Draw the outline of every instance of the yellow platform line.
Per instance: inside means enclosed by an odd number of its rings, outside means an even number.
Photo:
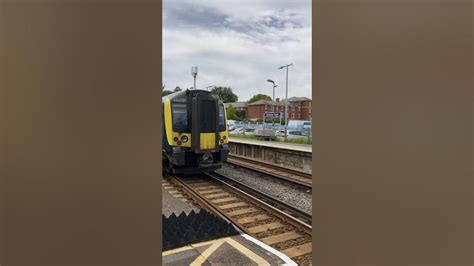
[[[227,238],[226,242],[233,246],[234,247],[246,256],[252,260],[259,265],[270,265],[267,261],[241,244],[231,238]]]
[[[186,247],[176,248],[178,249],[173,249],[168,251],[162,252],[162,256],[165,256],[170,255],[184,251],[195,249],[189,246],[184,246]]]
[[[206,262],[210,255],[218,249],[223,243],[227,243],[233,247],[258,265],[263,265],[267,266],[271,265],[264,259],[241,244],[229,237],[219,240],[213,241],[212,245],[208,248],[189,265],[193,266],[197,266],[201,265]],[[204,243],[200,243],[199,246],[205,245]],[[209,242],[205,243],[209,245]],[[197,246],[196,244],[192,246]]]
[[[192,266],[199,266],[206,262],[206,261],[211,254],[221,246],[224,242],[225,241],[218,241],[214,243],[208,248],[199,256],[189,265]]]

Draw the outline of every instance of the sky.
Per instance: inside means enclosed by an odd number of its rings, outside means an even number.
[[[294,63],[289,69],[288,97],[297,96],[311,97],[311,30],[311,0],[165,0],[163,6],[163,83],[167,89],[174,89],[177,85],[183,89],[193,87],[193,78],[191,74],[191,66],[199,66],[195,85],[199,89],[204,89],[208,86],[221,86],[230,87],[239,97],[239,101],[246,101],[256,94],[260,93],[272,96],[273,91],[272,84],[266,81],[271,78],[278,86],[275,90],[275,97],[285,99],[286,71],[277,68],[283,65]]]

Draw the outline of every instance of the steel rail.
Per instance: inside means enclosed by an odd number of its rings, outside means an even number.
[[[312,230],[311,221],[312,215],[297,209],[297,208],[281,201],[271,196],[264,193],[258,191],[252,188],[247,185],[223,175],[215,172],[210,173],[203,174],[223,184],[228,187],[232,188],[233,192],[237,192],[238,194],[274,215],[298,228],[303,229],[307,233],[311,235]],[[289,214],[282,210],[271,205],[272,204],[277,205],[293,214],[302,218],[303,219],[299,219]],[[237,184],[238,187],[229,183],[229,181],[232,183]],[[240,188],[245,189],[252,192],[246,192]]]
[[[281,170],[275,166],[270,164],[266,164],[249,159],[243,159],[240,157],[235,157],[233,156],[229,158],[236,160],[234,161],[226,161],[227,164],[234,165],[238,167],[245,168],[255,172],[257,172],[263,175],[269,176],[273,178],[278,179],[291,184],[302,188],[308,190],[312,190],[312,184],[308,182],[303,181],[293,178],[280,175],[273,173],[254,167],[242,164],[236,161],[240,160],[263,165],[265,167],[272,168],[282,172],[285,172],[291,174],[290,171],[295,171],[293,170],[285,169]],[[305,177],[299,174],[293,174],[299,176]]]

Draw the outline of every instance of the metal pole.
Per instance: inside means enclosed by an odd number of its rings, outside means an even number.
[[[287,115],[288,109],[288,68],[289,66],[287,64],[286,69],[286,92],[285,109],[285,143],[287,140],[287,127],[288,113]]]
[[[274,83],[272,84],[273,86],[273,112],[275,112],[275,87],[276,87]]]
[[[290,66],[294,64],[287,64],[287,65],[279,67],[278,69],[281,69],[286,68],[286,89],[285,106],[285,143],[287,140],[287,133],[288,115],[288,70],[289,66]]]
[[[194,89],[196,89],[196,76],[194,76]]]

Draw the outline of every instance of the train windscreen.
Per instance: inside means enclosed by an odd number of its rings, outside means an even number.
[[[219,107],[219,131],[225,131],[226,127],[225,116],[224,105],[220,104]]]
[[[188,120],[187,107],[186,103],[173,103],[172,113],[173,125],[176,126],[187,126],[188,124]]]

